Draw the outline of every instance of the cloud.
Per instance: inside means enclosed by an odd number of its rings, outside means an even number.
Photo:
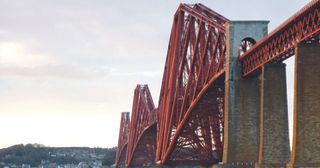
[[[108,76],[110,69],[111,68],[103,66],[97,67],[82,67],[78,65],[56,64],[47,64],[49,65],[41,66],[30,67],[20,66],[15,66],[1,65],[0,68],[0,74],[3,78],[3,76],[9,77],[38,78],[45,78],[66,79],[89,80],[91,79]]]
[[[40,78],[38,77],[53,78],[76,79],[91,79],[97,77],[102,77],[108,75],[110,68],[106,66],[102,65],[90,66],[84,66],[79,64],[71,63],[67,63],[55,60],[55,57],[45,53],[40,53],[32,52],[33,49],[31,49],[22,43],[11,41],[7,41],[3,42],[0,42],[0,72],[1,76],[25,77]]]
[[[32,53],[28,48],[28,47],[23,44],[18,42],[6,41],[4,42],[0,42],[0,64],[4,65],[8,65],[22,67],[31,67],[40,66],[45,64],[48,62],[48,58],[46,54]]]
[[[164,73],[161,71],[137,71],[133,72],[125,71],[126,72],[114,70],[110,72],[110,75],[115,76],[121,77],[119,76],[128,77],[140,76],[145,77],[157,77],[155,78],[162,77],[160,76]]]

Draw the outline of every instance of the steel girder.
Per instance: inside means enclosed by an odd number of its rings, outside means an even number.
[[[127,143],[126,143],[122,150],[120,152],[118,161],[116,165],[117,168],[125,168],[126,166],[126,162],[125,164],[126,159],[127,149]]]
[[[319,42],[320,22],[320,0],[313,0],[290,18],[267,36],[256,44],[250,49],[239,57],[242,64],[242,72],[244,77],[251,74],[259,69],[265,64],[269,62],[277,62],[282,61],[291,56],[294,55],[294,50],[299,42],[303,42],[307,40],[312,42],[318,40]]]
[[[126,166],[135,166],[139,167],[149,165],[155,165],[156,140],[157,132],[156,126],[157,120],[157,111],[155,108],[149,89],[147,85],[137,85],[137,86],[134,92],[134,96],[133,103],[131,121],[130,130],[128,142],[128,146],[126,160]]]
[[[171,32],[165,67],[163,77],[158,109],[155,109],[147,85],[138,85],[135,91],[130,135],[128,139],[129,121],[122,118],[116,160],[116,165],[123,164],[125,156],[127,166],[143,166],[153,164],[154,153],[156,149],[156,159],[161,164],[193,164],[208,165],[221,160],[223,147],[223,121],[224,69],[226,46],[225,29],[224,25],[228,20],[210,9],[200,4],[191,5],[181,4],[175,14]],[[242,64],[243,76],[250,75],[266,63],[283,61],[294,54],[294,49],[298,43],[319,43],[320,37],[320,14],[319,10],[320,0],[314,0],[306,6],[271,33],[247,51],[241,53],[240,60]]]
[[[122,112],[121,115],[121,119],[119,133],[118,144],[116,154],[116,159],[115,161],[116,167],[124,167],[125,165],[125,160],[127,149],[127,145],[129,133],[130,120],[129,116],[129,112]]]
[[[159,114],[159,128],[157,144],[157,161],[161,164],[175,164],[191,162],[204,165],[221,160],[222,146],[222,131],[223,123],[222,119],[223,111],[223,99],[224,85],[219,85],[218,78],[222,78],[224,71],[226,48],[225,24],[229,20],[201,4],[189,5],[185,4],[181,4],[175,14],[172,28],[160,95],[158,108]],[[212,94],[211,90],[216,90]]]
[[[130,164],[130,167],[146,167],[153,166],[155,165],[156,145],[157,125],[156,123],[153,124],[149,126],[150,127],[145,128],[145,130],[141,137],[140,137],[135,150],[133,154],[133,158]]]

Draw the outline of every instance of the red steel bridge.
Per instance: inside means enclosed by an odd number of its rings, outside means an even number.
[[[238,53],[233,53],[232,46],[233,38],[237,23],[229,20],[221,15],[201,4],[180,4],[174,16],[173,20],[158,106],[156,109],[147,85],[137,85],[134,94],[131,121],[128,113],[122,113],[116,160],[116,167],[139,167],[157,165],[191,165],[208,166],[220,163],[234,165],[231,167],[251,167],[258,163],[268,163],[267,154],[268,147],[264,147],[267,141],[264,137],[264,131],[268,126],[264,121],[263,112],[258,111],[257,138],[251,146],[258,146],[252,150],[250,146],[247,151],[243,151],[243,155],[251,155],[257,159],[249,160],[231,153],[232,148],[240,148],[238,144],[234,144],[231,133],[233,128],[241,128],[246,120],[233,114],[231,104],[237,102],[231,95],[237,88],[237,84],[231,87],[233,79],[232,61],[239,66],[241,80],[254,78],[267,77],[267,65],[280,64],[288,58],[302,52],[299,47],[308,45],[319,46],[320,40],[320,0],[313,0],[272,32],[261,39],[255,39],[246,36],[242,39],[237,47]],[[299,97],[305,91],[299,91],[300,88],[308,87],[299,83],[299,73],[300,61],[296,57],[295,108],[293,148],[289,160],[282,160],[287,165],[303,165],[308,158],[311,163],[306,165],[320,166],[320,156],[312,156],[313,160],[304,156],[302,148],[315,147],[319,151],[320,143],[298,146],[309,142],[303,141],[306,137],[299,137],[300,122],[299,113]],[[320,107],[320,103],[317,97],[319,92],[315,91],[316,107]],[[268,91],[259,88],[258,92],[266,97]],[[241,132],[241,136],[251,135],[248,130]],[[260,102],[266,106],[264,101],[270,99],[258,97]],[[318,69],[319,63],[315,65],[311,61],[310,65]],[[249,103],[240,101],[241,108]],[[315,82],[319,82],[319,77],[312,77]],[[261,85],[265,88],[269,84],[265,82]],[[232,59],[232,54],[237,55],[236,59]],[[320,119],[319,113],[317,117],[316,124]],[[258,108],[264,109],[260,103]],[[317,69],[312,73],[319,73]],[[249,92],[243,96],[250,96]],[[245,142],[236,141],[245,145]],[[320,56],[320,52],[316,55]]]

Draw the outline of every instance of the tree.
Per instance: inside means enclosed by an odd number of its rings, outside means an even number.
[[[116,149],[117,148],[112,148],[108,150],[107,151],[107,152],[104,159],[103,160],[102,165],[105,166],[110,166],[114,164],[115,163]]]

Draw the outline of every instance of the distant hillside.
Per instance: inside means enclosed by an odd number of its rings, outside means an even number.
[[[78,164],[81,162],[99,161],[107,165],[112,165],[114,162],[116,148],[100,148],[78,147],[57,147],[59,148],[51,147],[46,147],[40,144],[29,144],[25,145],[19,144],[20,145],[15,145],[4,149],[0,149],[0,164],[13,164],[17,165],[28,164],[32,166],[37,166],[52,163],[59,164],[57,165],[64,164]]]

